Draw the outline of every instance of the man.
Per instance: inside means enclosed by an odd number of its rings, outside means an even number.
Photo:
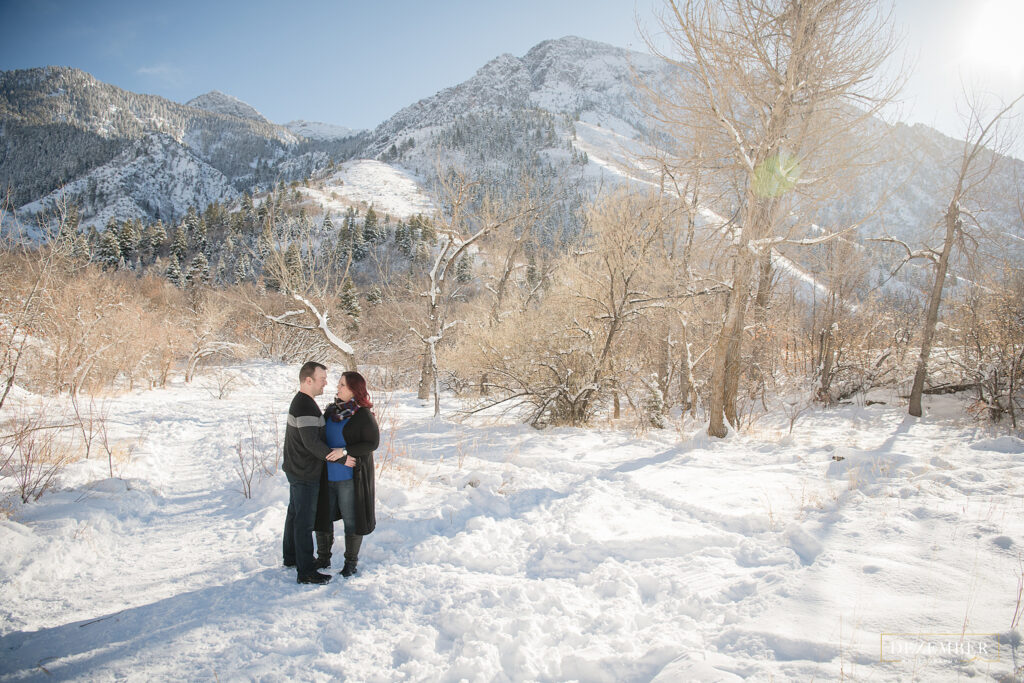
[[[327,382],[326,366],[311,360],[302,366],[299,373],[300,387],[289,408],[283,453],[283,468],[289,483],[289,499],[283,539],[283,557],[285,567],[297,567],[297,584],[327,584],[332,577],[315,571],[312,539],[321,475],[325,460],[338,461],[347,455],[344,448],[331,449],[324,440],[324,417],[314,398],[322,394]]]

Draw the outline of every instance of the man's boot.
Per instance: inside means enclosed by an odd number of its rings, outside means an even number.
[[[340,573],[343,577],[349,577],[357,573],[357,567],[358,555],[362,540],[362,536],[353,534],[345,534],[345,551],[344,555],[345,559],[344,567]]]
[[[314,569],[322,569],[330,567],[332,554],[332,547],[334,539],[333,531],[324,532],[316,531],[315,536],[318,557],[314,559],[313,565]]]

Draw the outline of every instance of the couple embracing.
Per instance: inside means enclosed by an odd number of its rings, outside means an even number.
[[[345,546],[342,576],[349,577],[357,572],[358,555],[363,536],[372,532],[375,526],[373,450],[379,445],[379,432],[364,378],[357,372],[343,372],[338,383],[335,401],[322,413],[314,398],[322,394],[327,382],[326,366],[312,361],[304,364],[299,373],[300,387],[289,408],[284,443],[283,469],[289,482],[289,499],[283,539],[284,566],[297,568],[297,582],[301,584],[326,584],[332,577],[316,570],[330,568],[334,536],[333,521],[343,520]],[[318,558],[313,555],[313,531],[316,535]]]

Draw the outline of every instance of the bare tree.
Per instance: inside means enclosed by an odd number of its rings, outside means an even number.
[[[67,265],[72,248],[71,240],[65,238],[69,230],[74,229],[69,219],[71,215],[64,201],[57,202],[57,232],[52,231],[43,221],[39,226],[39,239],[34,241],[4,226],[10,202],[8,197],[0,199],[0,234],[4,234],[0,257],[4,262],[0,282],[3,292],[0,296],[0,305],[7,314],[5,323],[0,327],[3,337],[0,342],[0,407],[2,407],[17,378],[30,338],[30,331],[44,315],[44,295],[55,279]],[[27,276],[27,288],[16,286],[12,279],[23,274]]]
[[[412,330],[425,345],[418,388],[418,398],[425,401],[433,389],[435,417],[440,414],[437,348],[444,338],[447,331],[459,322],[448,318],[451,303],[460,295],[461,287],[454,276],[458,261],[488,235],[525,221],[538,211],[539,200],[528,193],[516,200],[508,201],[498,199],[482,191],[481,183],[466,177],[463,173],[454,170],[449,173],[438,173],[442,199],[437,203],[445,209],[438,212],[436,230],[440,241],[431,266],[426,275],[426,290],[420,294],[427,303],[426,319],[420,329],[413,325]]]
[[[711,383],[709,435],[720,437],[726,434],[725,420],[737,424],[736,400],[746,308],[758,263],[763,267],[774,246],[789,236],[782,233],[782,217],[795,210],[798,201],[812,197],[814,186],[834,177],[851,165],[851,149],[843,145],[844,138],[877,113],[893,96],[895,87],[876,87],[875,74],[896,46],[885,15],[869,0],[724,0],[667,0],[659,22],[671,47],[671,54],[649,38],[650,49],[677,67],[680,75],[668,92],[654,93],[655,121],[671,135],[706,142],[702,168],[714,188],[733,186],[735,195],[727,227],[731,234],[729,280],[731,286],[721,330],[716,341]]]
[[[622,394],[636,408],[630,392],[657,395],[661,390],[638,376],[644,331],[681,300],[710,293],[714,290],[676,290],[676,278],[665,276],[667,264],[665,239],[667,231],[665,207],[656,196],[616,193],[593,205],[587,215],[588,230],[578,246],[563,256],[546,296],[533,309],[510,310],[495,323],[472,331],[459,350],[473,370],[482,370],[488,375],[488,387],[493,390],[473,411],[526,407],[525,420],[538,427],[554,424],[584,425],[598,409]]]
[[[923,325],[920,355],[917,362],[908,410],[910,415],[918,417],[922,416],[922,401],[929,357],[931,352],[951,256],[958,245],[977,244],[977,238],[969,228],[980,228],[979,218],[968,206],[980,186],[990,177],[1000,160],[1000,155],[989,148],[999,146],[1000,123],[1004,121],[1016,104],[1024,98],[1024,93],[986,119],[979,101],[975,97],[968,101],[967,133],[949,202],[943,216],[944,238],[940,249],[927,248],[918,252],[912,252],[905,246],[908,258],[925,257],[935,265],[934,276]]]
[[[267,320],[275,324],[319,333],[324,341],[341,356],[346,369],[356,370],[356,355],[352,346],[337,332],[332,320],[332,301],[336,300],[348,275],[352,262],[352,253],[335,242],[333,235],[326,235],[317,231],[311,222],[303,222],[295,218],[278,217],[271,205],[268,211],[261,240],[266,253],[262,255],[264,271],[285,295],[299,304],[299,308],[276,314],[268,312],[259,300],[251,299],[250,303]]]

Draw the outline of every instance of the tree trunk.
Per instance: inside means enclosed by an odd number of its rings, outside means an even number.
[[[729,340],[725,370],[725,390],[724,411],[726,420],[735,428],[739,428],[739,419],[737,403],[737,399],[740,377],[742,373],[742,339],[745,317],[745,305],[747,300],[745,287],[744,295],[740,297],[741,310],[735,321],[734,327],[729,336]]]
[[[687,331],[687,325],[683,321],[681,335],[681,343],[682,354],[680,378],[680,393],[682,405],[682,409],[684,413],[689,410],[696,412],[696,401],[695,383],[692,370],[692,359],[689,346]]]
[[[766,247],[764,252],[758,259],[758,280],[756,294],[754,300],[754,339],[751,350],[752,361],[751,366],[754,378],[758,380],[763,388],[767,383],[767,377],[771,377],[771,365],[769,355],[768,307],[771,301],[773,272],[770,247]]]
[[[430,360],[430,372],[433,379],[434,409],[433,417],[438,417],[440,414],[439,395],[440,391],[439,382],[439,375],[437,363],[436,347],[436,343],[431,343],[429,356]]]
[[[946,233],[943,248],[936,269],[934,282],[925,319],[920,352],[909,402],[909,414],[916,417],[922,417],[922,398],[927,371],[927,365],[931,350],[938,318],[938,313],[948,267],[948,263],[957,232],[961,224],[959,203],[954,200],[948,207],[945,215]]]
[[[430,397],[432,378],[431,371],[432,367],[430,349],[425,346],[421,366],[421,373],[418,385],[417,399],[425,400]]]
[[[664,337],[660,346],[660,350],[657,372],[657,381],[658,387],[662,394],[663,410],[667,411],[669,407],[669,383],[671,379],[671,332],[666,323]]]
[[[816,395],[816,399],[827,405],[832,403],[830,391],[830,387],[832,376],[833,356],[833,341],[832,326],[830,321],[827,326],[821,330],[819,337],[820,346],[817,366],[819,375],[819,385]]]
[[[739,352],[741,348],[739,335],[742,333],[750,273],[749,257],[744,246],[736,257],[735,274],[732,289],[729,295],[725,319],[717,341],[711,379],[709,436],[724,438],[727,434],[725,422],[727,406],[735,419],[735,394],[730,395],[731,378],[738,377]]]

